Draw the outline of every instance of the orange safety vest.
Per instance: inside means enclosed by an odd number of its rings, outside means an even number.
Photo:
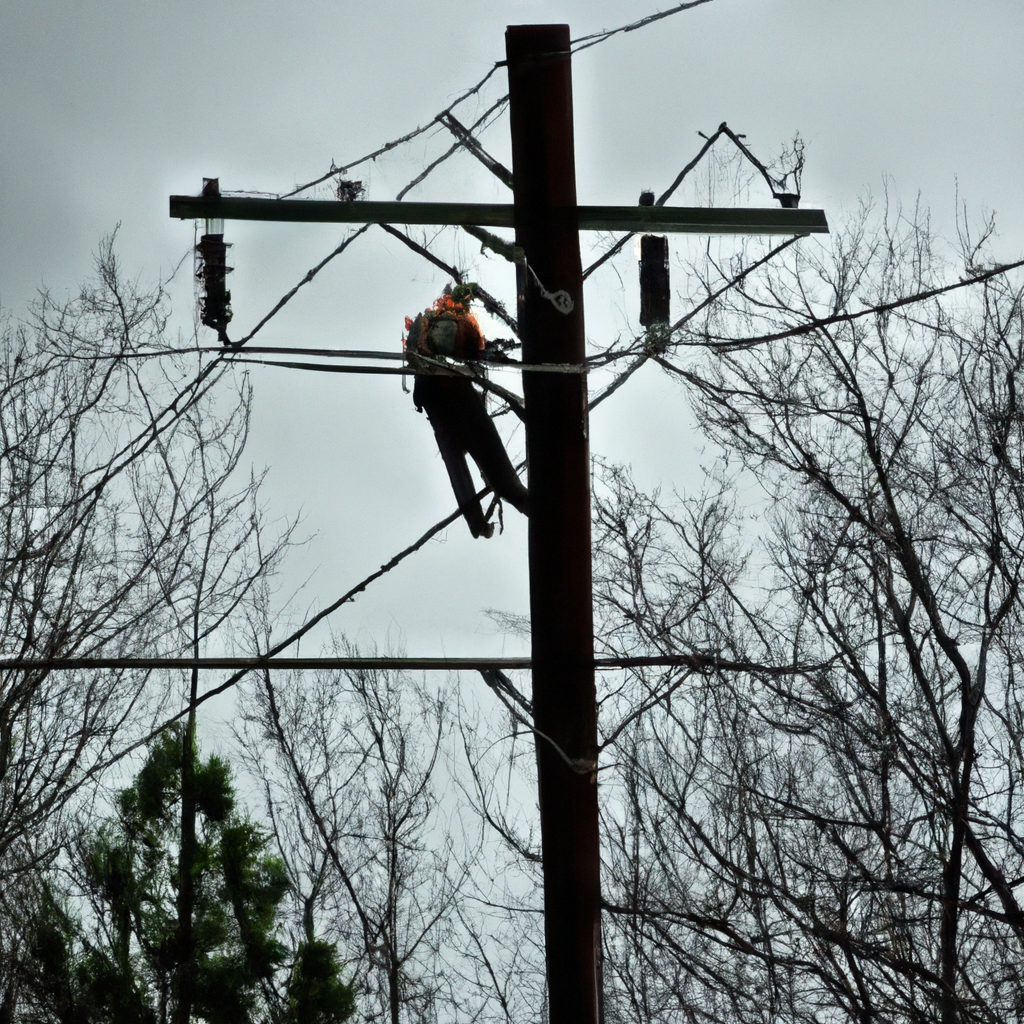
[[[413,319],[406,318],[407,337],[405,341],[406,352],[410,355],[420,352],[465,361],[478,359],[485,348],[485,341],[476,318],[470,313],[463,312],[462,306],[448,300],[448,296],[441,296],[430,315],[422,314]]]

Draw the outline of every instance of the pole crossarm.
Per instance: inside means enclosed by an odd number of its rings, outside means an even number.
[[[170,217],[181,219],[213,219],[321,223],[441,225],[515,228],[513,204],[442,203],[314,200],[283,200],[241,197],[170,196]],[[576,206],[579,230],[719,234],[794,235],[829,232],[824,210],[805,209],[613,206]]]

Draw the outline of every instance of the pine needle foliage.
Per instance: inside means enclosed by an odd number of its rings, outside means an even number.
[[[228,764],[216,755],[203,760],[193,753],[193,775],[197,814],[197,840],[191,869],[195,894],[190,928],[179,919],[182,730],[171,729],[156,741],[133,784],[118,795],[116,815],[81,840],[77,861],[86,897],[78,909],[50,878],[43,886],[25,961],[25,981],[34,1020],[72,1024],[115,1022],[165,1024],[176,1019],[175,979],[184,966],[192,972],[192,1019],[217,1024],[247,1024],[251,1022],[339,1024],[355,1012],[354,989],[342,981],[334,945],[314,938],[310,927],[294,951],[281,942],[282,904],[290,888],[283,862],[268,851],[269,836],[239,810]]]

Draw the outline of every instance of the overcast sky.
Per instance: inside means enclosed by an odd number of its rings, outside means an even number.
[[[569,22],[574,37],[631,22],[658,9],[652,0],[473,0],[459,5],[390,0],[359,4],[318,0],[159,3],[122,0],[25,0],[0,6],[0,306],[17,317],[40,285],[67,294],[85,277],[99,238],[119,224],[118,246],[127,272],[145,281],[168,275],[193,245],[193,226],[167,217],[167,195],[198,192],[203,176],[220,176],[221,188],[284,192],[429,120],[503,57],[506,24]],[[802,206],[824,208],[836,224],[871,190],[930,205],[937,230],[953,234],[957,191],[974,215],[996,211],[998,257],[1015,260],[1024,251],[1024,6],[1017,0],[716,0],[589,49],[573,59],[578,193],[583,203],[635,203],[642,187],[662,190],[723,120],[767,160],[799,132],[808,147]],[[283,582],[292,588],[309,578],[292,611],[300,617],[330,602],[455,507],[429,426],[394,377],[339,376],[254,367],[253,463],[270,468],[265,498],[271,519],[302,514],[310,543],[293,555]],[[527,613],[526,530],[521,516],[508,509],[505,535],[475,542],[461,522],[335,617],[336,626],[367,646],[403,643],[411,655],[524,653],[524,640],[503,634],[484,610]],[[301,293],[258,337],[262,344],[398,350],[404,317],[428,305],[446,282],[441,274],[375,228]],[[593,453],[632,464],[643,484],[684,491],[700,485],[701,453],[680,387],[647,368],[593,416]],[[245,332],[346,233],[343,226],[229,224],[235,335]],[[630,248],[614,268],[592,277],[586,299],[588,339],[597,348],[636,328],[636,263]],[[438,127],[403,149],[351,173],[367,183],[371,199],[387,200],[451,141]],[[465,154],[445,164],[409,198],[508,202],[503,186]],[[449,230],[435,241],[440,255],[458,262],[514,306],[513,275]],[[189,342],[194,326],[190,259],[172,287],[176,329]],[[507,89],[501,69],[460,115],[469,122]],[[507,113],[484,136],[485,146],[509,164]]]

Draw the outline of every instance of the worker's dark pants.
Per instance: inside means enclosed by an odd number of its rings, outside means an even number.
[[[425,410],[430,421],[458,503],[474,537],[491,534],[492,529],[486,522],[465,457],[467,453],[474,459],[482,475],[498,497],[507,501],[524,514],[528,515],[528,492],[517,476],[498,433],[471,381],[453,377],[417,375],[413,395],[416,406]]]

